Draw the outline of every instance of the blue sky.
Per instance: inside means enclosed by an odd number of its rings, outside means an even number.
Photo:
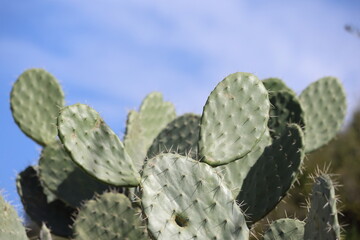
[[[343,30],[346,23],[360,28],[360,1],[244,1],[232,0],[219,2],[211,0],[153,1],[86,1],[82,0],[24,1],[2,1],[0,3],[0,114],[1,127],[0,150],[0,189],[4,189],[7,199],[19,205],[14,182],[17,173],[29,165],[37,162],[41,148],[20,131],[12,118],[9,105],[9,95],[12,84],[24,70],[33,67],[45,68],[61,82],[66,95],[66,104],[86,103],[95,108],[121,137],[128,110],[137,108],[144,96],[152,91],[161,91],[166,99],[174,103],[178,113],[193,112],[200,113],[208,95],[217,83],[230,73],[240,71],[253,73],[261,79],[269,77],[280,77],[298,93],[311,82],[328,75],[336,76],[344,83],[348,97],[350,113],[359,101],[360,81],[360,38]]]

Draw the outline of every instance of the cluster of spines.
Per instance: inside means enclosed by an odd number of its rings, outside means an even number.
[[[96,111],[85,105],[78,104],[62,108],[64,104],[63,94],[54,77],[43,70],[33,69],[25,72],[14,85],[11,102],[15,120],[26,134],[47,148],[55,144],[59,144],[59,157],[70,161],[67,165],[62,165],[64,179],[54,184],[54,179],[49,179],[46,168],[40,164],[40,171],[33,170],[35,178],[43,184],[41,192],[45,197],[39,206],[27,207],[30,212],[44,205],[52,205],[59,198],[75,207],[79,206],[82,200],[88,200],[93,194],[100,193],[112,186],[132,187],[138,186],[143,168],[142,184],[148,181],[147,169],[153,169],[154,160],[144,161],[153,157],[173,158],[171,154],[162,154],[161,152],[178,152],[177,159],[195,159],[196,167],[210,165],[213,172],[221,179],[221,188],[231,188],[226,194],[232,201],[236,200],[242,203],[249,225],[260,219],[280,201],[294,182],[299,171],[305,151],[310,152],[328,142],[338,130],[344,117],[346,103],[342,87],[335,78],[324,78],[309,87],[299,97],[280,80],[275,78],[259,81],[256,76],[248,73],[232,73],[216,86],[206,102],[202,116],[188,114],[177,118],[172,104],[164,102],[160,93],[151,93],[143,102],[138,112],[130,111],[128,119],[124,145],[104,122]],[[43,134],[41,128],[32,128],[34,124],[23,120],[23,101],[18,97],[33,78],[30,91],[38,81],[50,81],[42,86],[35,86],[35,90],[27,95],[39,92],[56,92],[54,101],[47,101],[45,114],[40,121],[47,124],[50,118],[54,127],[57,121],[58,130]],[[279,189],[271,191],[270,201],[259,212],[257,209],[263,198],[253,190],[260,184],[256,178],[259,173],[264,174],[270,179],[274,179],[276,184],[267,183],[269,188]],[[76,194],[75,200],[66,196],[72,186],[65,181],[89,182],[85,179],[88,173],[95,178],[87,193]],[[189,229],[194,221],[182,212],[175,214],[174,209],[171,215],[178,227]],[[314,112],[314,107],[324,111],[335,110],[329,116],[331,124],[327,126],[323,122],[312,124],[311,120],[319,114]],[[201,180],[196,182],[194,193],[202,187],[207,187],[207,183],[195,174],[195,169],[189,169],[190,173]],[[131,196],[140,196],[146,188],[142,185],[140,191],[129,189],[125,191]],[[180,196],[178,192],[187,188],[186,184],[182,184],[170,193],[175,198]],[[58,222],[50,229],[59,235],[70,236],[71,232],[58,231]],[[267,159],[271,159],[278,168],[264,167]],[[47,160],[55,163],[56,156],[51,153]],[[336,106],[327,106],[326,99],[332,99]],[[207,209],[215,209],[220,203],[211,203]],[[19,193],[23,194],[23,186],[18,181]],[[146,196],[138,206],[147,205]],[[55,142],[57,131],[62,144]],[[163,183],[162,190],[169,188],[169,183]],[[158,230],[149,234],[155,236],[160,235]],[[49,136],[46,141],[41,138],[41,134]],[[177,171],[185,171],[186,167],[178,167]],[[320,132],[315,128],[316,124],[321,126]],[[316,139],[316,144],[309,142],[312,138]],[[199,200],[193,200],[192,205],[198,204]],[[43,107],[34,110],[41,113]],[[324,94],[319,99],[316,93]],[[236,174],[237,169],[241,169],[241,174]],[[153,206],[148,204],[144,211]],[[340,90],[340,96],[333,96]],[[202,224],[208,224],[204,217]],[[222,223],[228,224],[228,220],[223,220]],[[326,137],[320,136],[325,131]],[[255,196],[248,198],[249,193]],[[302,130],[306,131],[303,138]],[[24,205],[29,204],[23,199]],[[285,145],[288,139],[290,145]],[[239,210],[239,216],[244,214]],[[235,229],[235,235],[240,233]],[[35,211],[34,216],[40,215]],[[245,238],[244,230],[241,235]]]

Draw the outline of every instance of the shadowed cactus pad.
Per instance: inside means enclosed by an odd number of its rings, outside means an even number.
[[[333,138],[340,129],[346,114],[346,98],[344,90],[339,80],[332,77],[325,77],[309,85],[300,95],[300,101],[305,114],[305,127],[306,152],[310,152],[326,144]]]
[[[272,210],[285,195],[295,180],[298,173],[304,157],[304,149],[303,134],[301,128],[294,124],[288,126],[279,139],[273,141],[272,145],[266,147],[262,155],[252,167],[249,172],[244,181],[239,195],[237,199],[242,204],[242,208],[248,217],[247,220],[250,225],[259,220]]]
[[[294,123],[298,125],[303,128],[305,120],[304,113],[298,98],[295,94],[287,91],[277,91],[270,94],[270,102],[272,106],[270,110],[270,118],[268,124],[272,138],[279,137],[286,128],[288,124]]]
[[[14,119],[24,133],[41,145],[45,145],[56,140],[57,133],[56,120],[60,110],[64,104],[64,95],[62,90],[56,79],[49,73],[41,69],[31,69],[24,72],[16,81],[11,92],[11,108]]]
[[[331,179],[328,174],[324,174],[317,177],[313,186],[311,199],[311,203],[305,226],[305,235],[304,239],[317,239],[340,240],[340,227],[338,221],[336,205],[336,201],[335,190]]]
[[[239,195],[243,182],[251,168],[261,156],[263,153],[265,148],[270,145],[272,141],[269,132],[267,130],[261,139],[251,152],[244,157],[231,163],[220,166],[215,168],[218,173],[223,176],[223,179],[227,186],[232,192],[235,200],[235,198]]]
[[[57,197],[71,206],[75,207],[79,207],[82,201],[91,199],[95,193],[101,193],[110,188],[109,185],[99,181],[88,174],[77,165],[73,161],[59,141],[58,141],[48,145],[43,149],[39,163],[39,177],[42,184],[52,191]]]
[[[282,91],[286,91],[292,93],[296,95],[294,91],[287,86],[281,79],[277,78],[268,78],[266,79],[262,80],[263,84],[270,94],[274,93],[275,92]]]
[[[284,219],[279,219],[271,223],[268,230],[264,233],[264,240],[299,240],[304,239],[304,227],[305,223],[299,220],[295,219],[290,219],[286,218]]]
[[[26,239],[28,239],[26,235],[25,229],[22,224],[20,219],[17,214],[16,210],[8,203],[4,200],[2,196],[0,194],[0,239],[28,240]]]
[[[72,225],[73,221],[71,217],[75,212],[75,209],[65,205],[62,201],[58,200],[48,203],[46,197],[43,192],[43,189],[38,178],[37,173],[34,167],[29,167],[19,174],[16,180],[17,185],[17,189],[26,212],[34,222],[41,226],[44,221],[54,234],[61,236],[68,237],[72,235],[72,231],[70,227]]]
[[[198,155],[198,145],[200,125],[200,116],[193,114],[184,114],[171,122],[163,129],[154,141],[148,152],[148,157],[150,158],[162,152],[174,152],[184,156],[188,155],[195,159]]]
[[[211,93],[204,107],[203,113],[201,121],[199,149],[204,162],[214,166],[222,165],[236,160],[248,154],[259,141],[267,128],[270,103],[269,105],[268,93],[260,80],[254,75],[247,73],[235,73],[228,76],[216,86],[216,87]]]
[[[75,240],[99,239],[103,240],[142,239],[148,239],[146,232],[146,228],[142,222],[140,214],[136,210],[132,208],[130,200],[124,195],[119,193],[107,192],[95,198],[94,200],[90,200],[81,207],[74,223],[75,235],[76,236]]]
[[[142,184],[143,189],[142,202],[145,213],[148,219],[148,229],[156,239],[230,239],[248,239],[249,230],[246,225],[244,217],[240,209],[233,200],[230,190],[225,187],[220,178],[211,167],[206,164],[191,159],[187,157],[176,154],[166,153],[168,154],[161,154],[149,160],[144,169]]]
[[[131,159],[126,152],[122,143],[112,130],[106,124],[97,112],[88,106],[83,104],[76,104],[62,109],[58,120],[59,136],[66,149],[70,154],[73,160],[81,167],[91,175],[104,182],[117,186],[137,186],[140,180],[140,176],[134,166]]]

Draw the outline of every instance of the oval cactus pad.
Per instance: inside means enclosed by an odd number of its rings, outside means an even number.
[[[234,73],[227,77],[217,85],[210,95],[204,107],[201,123],[199,149],[204,161],[210,165],[215,166],[222,165],[236,160],[248,154],[261,138],[267,128],[270,104],[268,97],[268,93],[260,80],[254,75],[247,73]]]
[[[116,135],[103,120],[95,110],[84,104],[76,104],[63,108],[58,119],[59,136],[65,147],[70,154],[73,160],[81,167],[91,175],[104,182],[117,186],[138,186],[140,177],[131,160],[126,152],[122,143]]]
[[[13,86],[11,93],[11,108],[14,119],[24,133],[38,143],[42,145],[46,145],[56,140],[57,133],[56,120],[60,110],[64,104],[64,94],[57,80],[49,73],[41,69],[31,69],[24,72],[17,80]]]
[[[211,167],[206,164],[191,159],[187,157],[176,154],[167,153],[158,155],[154,158],[149,160],[144,170],[142,183],[143,191],[142,201],[145,213],[148,218],[148,229],[156,239],[248,239],[249,230],[246,225],[245,219],[240,209],[236,204],[229,189],[221,182],[221,178],[217,175]]]
[[[332,77],[325,77],[309,85],[300,95],[300,101],[305,114],[305,151],[309,152],[313,151],[326,144],[333,138],[340,129],[344,120],[346,113],[346,98],[344,90],[339,80]]]
[[[74,223],[75,235],[76,236],[75,240],[101,239],[102,240],[130,239],[138,240],[147,239],[146,228],[143,223],[140,215],[136,210],[132,208],[130,200],[124,194],[109,192],[103,194],[92,200],[88,201],[81,207]]]

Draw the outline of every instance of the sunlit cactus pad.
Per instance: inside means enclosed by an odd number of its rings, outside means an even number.
[[[134,166],[131,159],[126,152],[122,143],[116,135],[104,121],[96,111],[88,106],[83,104],[75,104],[62,109],[58,119],[59,135],[62,142],[74,161],[91,175],[104,182],[118,186],[137,186],[140,180],[140,176]]]
[[[135,240],[148,239],[145,226],[141,218],[141,214],[131,207],[131,201],[124,195],[119,193],[107,192],[91,200],[90,200],[81,207],[74,223],[75,236],[76,236],[75,240],[87,240],[91,239],[112,240],[119,240],[124,239]]]
[[[6,202],[2,196],[0,194],[0,239],[4,239],[4,240],[8,239],[21,240],[26,240],[28,239],[26,235],[25,228],[24,228],[20,219],[15,209],[10,204]]]
[[[64,104],[64,95],[60,85],[52,75],[44,70],[40,69],[30,69],[21,74],[13,86],[11,93],[11,108],[14,119],[24,133],[41,145],[45,145],[56,140],[57,133],[56,120],[60,110]]]
[[[248,239],[249,231],[246,225],[244,217],[240,209],[236,204],[232,197],[230,190],[225,187],[220,178],[211,167],[206,164],[191,159],[187,157],[176,154],[166,153],[168,154],[161,154],[149,160],[144,170],[142,184],[143,189],[142,202],[145,214],[148,219],[148,229],[156,239]]]
[[[204,108],[201,121],[199,149],[200,153],[203,157],[203,161],[213,166],[222,165],[236,160],[248,154],[259,141],[267,128],[270,104],[268,97],[268,93],[263,84],[256,76],[248,73],[235,73],[228,76],[216,86],[209,96]]]
[[[148,157],[152,157],[159,153],[166,152],[174,152],[184,156],[188,155],[195,159],[198,155],[198,145],[200,125],[200,116],[193,114],[184,114],[171,122],[164,128],[156,138],[153,143],[148,152]]]
[[[282,218],[284,219],[279,219],[271,223],[271,224],[268,229],[264,234],[263,240],[300,240],[304,239],[304,227],[305,223],[302,221],[296,219]]]
[[[133,159],[135,166],[139,171],[142,167],[148,150],[154,140],[164,127],[176,117],[175,107],[172,103],[164,101],[161,93],[157,92],[153,92],[146,96],[140,107],[139,112],[133,111],[130,112],[128,117],[126,133],[124,140],[125,147],[129,150],[130,157]]]
[[[306,152],[310,152],[322,146],[330,141],[337,133],[341,127],[346,114],[346,97],[342,85],[338,79],[331,77],[324,77],[308,86],[300,95],[300,101],[305,113],[305,126]]]

